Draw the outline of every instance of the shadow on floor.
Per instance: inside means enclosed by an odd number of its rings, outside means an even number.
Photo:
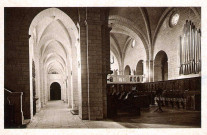
[[[117,122],[122,125],[128,128],[173,128],[200,128],[201,126],[201,112],[199,111],[190,111],[175,109],[167,108],[163,108],[163,112],[155,112],[153,111],[157,108],[153,107],[152,108],[143,110],[141,111],[141,115],[139,116],[133,114],[133,115],[122,111],[118,111],[118,116],[112,119],[113,121]]]

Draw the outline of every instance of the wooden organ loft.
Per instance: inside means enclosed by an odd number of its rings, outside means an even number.
[[[147,108],[151,105],[155,105],[155,103],[161,103],[161,106],[169,107],[175,109],[192,110],[201,111],[201,50],[201,30],[196,28],[192,21],[186,20],[186,24],[184,24],[183,31],[183,35],[180,36],[179,56],[179,60],[180,64],[179,71],[180,76],[184,76],[183,79],[168,80],[164,81],[150,82],[143,82],[143,76],[139,75],[140,76],[134,75],[109,75],[107,87],[107,114],[109,118],[114,117],[118,115],[118,111],[123,111],[140,115],[140,108]],[[159,98],[156,93],[160,87],[163,91]],[[199,77],[186,78],[185,75],[190,75],[194,76],[196,73]],[[121,81],[117,80],[121,78]]]

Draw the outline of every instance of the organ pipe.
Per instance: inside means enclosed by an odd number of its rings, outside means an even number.
[[[201,72],[201,33],[200,29],[197,29],[194,24],[190,21],[186,20],[186,24],[184,24],[183,30],[183,34],[180,38],[180,45],[179,49],[180,61],[180,69],[179,73],[182,74],[186,75],[191,74],[197,74]]]

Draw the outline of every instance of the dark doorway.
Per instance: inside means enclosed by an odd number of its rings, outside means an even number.
[[[61,88],[59,83],[55,82],[51,84],[50,89],[50,100],[61,100]]]

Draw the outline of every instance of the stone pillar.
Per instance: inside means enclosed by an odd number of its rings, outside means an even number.
[[[71,90],[72,92],[71,85],[72,78],[71,75],[71,70],[70,66],[67,66],[68,70],[68,74],[67,85],[67,89],[68,93],[67,91],[68,95],[68,107],[71,108],[72,106],[72,101]]]
[[[84,22],[86,19],[86,8],[80,8],[79,11],[80,17],[79,15],[80,21],[79,19],[80,31],[80,43],[81,63],[81,84],[82,88],[80,93],[79,110],[79,117],[84,120],[84,119],[88,119],[88,83],[87,66],[87,39],[86,41],[87,35],[86,30],[86,26]]]
[[[43,96],[44,98],[43,93],[44,88],[43,81],[43,75],[44,77],[43,72],[43,64],[40,60],[40,73],[39,71],[40,75],[40,96],[41,108],[44,107],[44,99]]]
[[[108,13],[107,9],[102,9],[101,13],[103,13],[102,17],[102,20],[106,23],[102,24],[101,32],[102,30],[102,59],[103,57],[102,62],[102,91],[103,97],[102,95],[103,99],[103,118],[106,118],[107,116],[107,94],[106,96],[107,90],[106,92],[107,84],[107,76],[110,72],[110,31],[113,29],[108,27],[108,22],[104,20],[108,20]],[[106,14],[104,14],[105,11]]]
[[[150,60],[149,63],[149,82],[153,82],[153,75],[154,77],[153,68],[153,60]]]
[[[125,53],[122,53],[121,64],[121,68],[122,66],[120,73],[120,75],[124,75],[124,69],[125,71],[124,63]]]
[[[48,75],[47,70],[48,69],[44,68],[44,102],[45,106],[48,100],[47,98],[49,97],[47,96],[48,94],[48,88],[47,81]]]
[[[144,62],[144,77],[146,82],[149,82],[149,61],[147,60],[145,61]]]
[[[82,100],[81,104],[81,108],[79,115],[82,119],[86,119],[93,120],[103,119],[106,115],[107,110],[106,109],[106,84],[107,82],[106,77],[109,71],[110,67],[110,48],[109,33],[110,29],[108,29],[108,20],[107,22],[108,14],[108,8],[81,8],[80,11],[80,39],[81,61],[81,71],[82,91],[81,96]]]
[[[145,60],[147,61],[143,61],[144,65],[144,75],[146,82],[152,82],[153,80],[153,60]]]
[[[72,49],[72,78],[73,82],[72,86],[73,84],[72,97],[73,101],[72,102],[72,109],[74,110],[78,110],[78,101],[79,103],[78,98],[78,66],[77,53],[77,49],[73,44]]]
[[[35,82],[36,88],[36,96],[38,99],[36,103],[37,103],[36,106],[36,112],[39,112],[41,107],[41,99],[40,101],[41,97],[41,95],[40,91],[41,93],[40,88],[40,73],[39,68],[40,70],[39,65],[39,58],[36,63],[35,61],[35,66],[36,64],[35,69],[36,74],[35,72],[36,76],[35,80],[36,84]]]

